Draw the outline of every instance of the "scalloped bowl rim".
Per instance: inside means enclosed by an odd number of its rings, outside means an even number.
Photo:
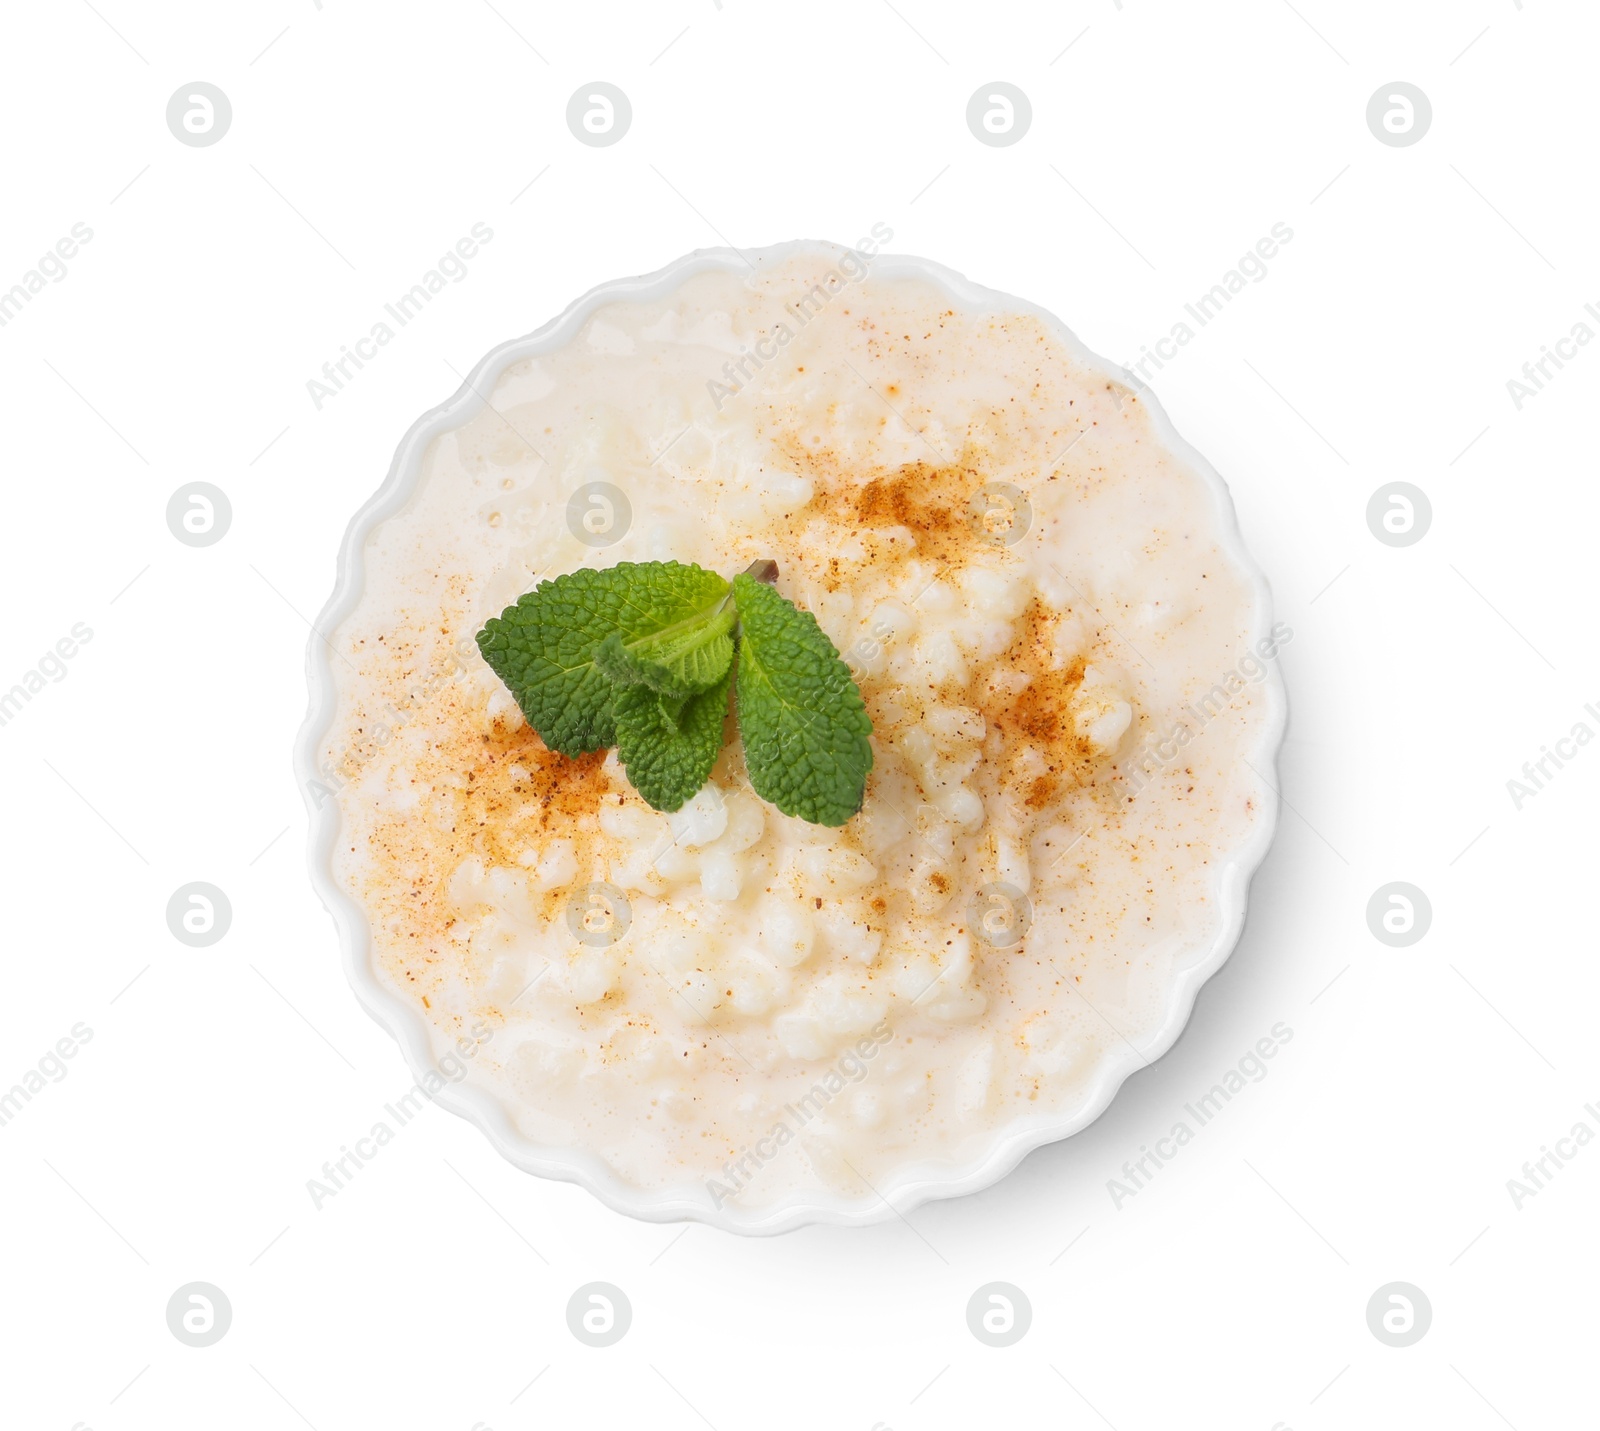
[[[1020,1118],[1000,1126],[983,1157],[962,1167],[928,1162],[906,1165],[866,1200],[801,1194],[758,1209],[714,1208],[685,1190],[641,1190],[622,1181],[592,1153],[537,1145],[518,1131],[499,1102],[482,1090],[449,1082],[431,1100],[478,1126],[506,1159],[526,1172],[581,1185],[615,1211],[648,1221],[693,1220],[743,1234],[774,1234],[810,1224],[865,1225],[898,1216],[928,1200],[974,1193],[999,1181],[1033,1150],[1081,1131],[1100,1116],[1128,1076],[1170,1049],[1189,1020],[1198,991],[1229,957],[1243,933],[1249,884],[1271,845],[1278,819],[1277,784],[1262,778],[1267,791],[1249,841],[1230,853],[1212,888],[1222,915],[1217,934],[1173,976],[1165,1019],[1136,1045],[1124,1039],[1102,1058],[1086,1097],[1069,1112]],[[532,334],[502,343],[481,359],[453,396],[421,417],[402,438],[383,486],[352,517],[341,544],[334,592],[318,617],[307,651],[308,711],[295,744],[294,770],[310,819],[309,861],[312,883],[338,928],[345,974],[363,1006],[396,1040],[415,1079],[436,1073],[423,1018],[379,982],[373,964],[365,914],[333,877],[332,852],[339,826],[337,801],[313,799],[319,749],[336,708],[329,643],[317,633],[332,630],[351,613],[363,592],[363,546],[374,527],[404,504],[416,487],[425,450],[434,437],[471,419],[508,365],[564,347],[597,308],[616,301],[660,299],[697,272],[773,263],[808,252],[841,257],[847,248],[827,241],[799,240],[751,250],[699,249],[653,273],[600,284]],[[1219,522],[1218,543],[1251,585],[1255,601],[1255,641],[1272,625],[1270,594],[1264,575],[1245,547],[1228,488],[1207,460],[1180,437],[1147,386],[1087,348],[1057,317],[1034,304],[978,285],[942,265],[912,256],[883,254],[870,258],[871,275],[928,279],[969,310],[1026,313],[1046,323],[1078,361],[1139,392],[1160,441],[1211,485]],[[1273,774],[1287,721],[1287,695],[1275,659],[1263,683],[1267,712],[1251,763]]]

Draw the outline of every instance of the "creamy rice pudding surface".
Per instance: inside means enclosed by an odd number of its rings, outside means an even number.
[[[1268,719],[1264,659],[1286,632],[1266,633],[1255,585],[1221,546],[1227,518],[1212,483],[1163,446],[1139,397],[1080,362],[1039,316],[965,309],[929,281],[867,273],[858,257],[811,254],[689,277],[666,299],[601,306],[562,350],[513,363],[486,394],[493,405],[429,444],[414,495],[366,539],[362,599],[331,636],[337,708],[321,761],[340,816],[334,876],[367,914],[375,973],[425,1021],[437,1057],[468,1039],[467,1082],[494,1097],[530,1144],[589,1153],[625,1184],[752,1210],[808,1194],[870,1198],[910,1167],[959,1172],[1020,1119],[1058,1117],[1086,1099],[1101,1061],[1166,1020],[1175,971],[1217,936],[1219,869],[1261,820],[1267,787],[1246,761]],[[473,633],[538,581],[585,566],[674,558],[730,575],[765,557],[778,563],[778,590],[815,616],[853,669],[873,723],[874,764],[861,813],[836,830],[784,816],[749,790],[737,739],[724,749],[707,788],[673,816],[649,809],[608,751],[573,760],[548,752],[477,651]],[[626,500],[588,496],[597,481]]]

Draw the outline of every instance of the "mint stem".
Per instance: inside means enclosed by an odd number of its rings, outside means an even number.
[[[778,567],[775,561],[768,559],[762,559],[752,563],[743,574],[759,582],[774,586],[778,575]]]

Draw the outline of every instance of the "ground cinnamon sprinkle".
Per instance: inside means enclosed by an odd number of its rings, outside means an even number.
[[[457,793],[458,826],[477,830],[476,853],[490,860],[512,862],[543,833],[554,829],[580,839],[594,828],[600,806],[613,787],[604,767],[604,749],[571,759],[549,750],[534,730],[524,724],[496,721],[490,733],[458,741],[457,765],[465,784]]]
[[[1040,810],[1049,807],[1056,795],[1060,784],[1059,778],[1053,775],[1038,776],[1029,784],[1025,802],[1029,809]]]
[[[1084,679],[1085,665],[1081,656],[1064,668],[1055,671],[1039,664],[1028,669],[1029,682],[1004,710],[984,713],[999,728],[1014,727],[1030,740],[1043,744],[1054,745],[1073,733],[1073,718],[1069,703]]]
[[[947,573],[966,564],[978,546],[978,533],[971,514],[971,502],[987,481],[982,454],[976,448],[964,451],[957,460],[940,466],[921,460],[893,468],[859,468],[829,451],[808,450],[797,438],[783,445],[787,457],[813,482],[813,496],[806,506],[794,514],[803,527],[805,520],[820,518],[855,532],[884,532],[898,527],[913,536],[917,558],[935,563]],[[843,574],[830,562],[830,578],[836,582]]]
[[[948,531],[957,525],[959,518],[951,502],[952,494],[943,490],[952,484],[945,477],[966,478],[965,468],[934,469],[925,463],[918,462],[899,469],[891,476],[874,477],[854,493],[854,510],[857,521],[868,526],[902,525],[920,536]]]

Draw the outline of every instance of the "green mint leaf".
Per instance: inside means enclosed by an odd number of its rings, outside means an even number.
[[[859,692],[837,650],[810,613],[801,611],[770,586],[742,573],[731,584],[741,624],[737,666],[736,707],[750,780],[757,793],[786,813],[819,825],[840,826],[860,810],[873,757],[868,738],[872,727]]]
[[[670,813],[679,809],[704,785],[723,746],[723,732],[732,673],[731,654],[729,664],[711,688],[682,700],[666,696],[641,683],[616,688],[614,703],[618,755],[634,788],[653,808]]]
[[[609,679],[619,685],[642,684],[659,693],[679,699],[708,690],[721,680],[731,666],[734,648],[732,632],[738,618],[723,583],[722,594],[709,602],[701,613],[670,627],[626,641],[620,632],[612,632],[596,650],[596,664]]]
[[[541,583],[483,627],[476,639],[486,661],[514,695],[526,718],[549,748],[569,757],[612,745],[617,740],[613,706],[614,686],[596,663],[597,648],[614,632],[627,644],[700,617],[727,594],[728,584],[720,575],[695,566],[670,562],[622,563],[607,569],[584,569]]]

